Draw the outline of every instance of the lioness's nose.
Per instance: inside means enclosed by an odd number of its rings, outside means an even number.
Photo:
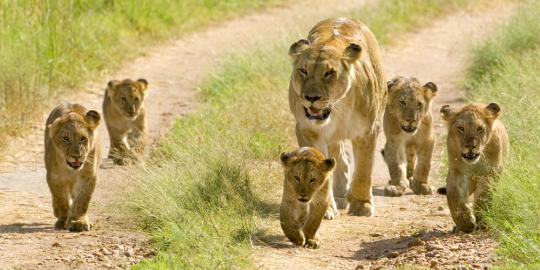
[[[304,98],[309,101],[312,102],[314,102],[322,98],[320,97],[322,96],[315,96],[305,95]]]

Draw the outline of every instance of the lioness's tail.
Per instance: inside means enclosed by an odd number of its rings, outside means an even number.
[[[447,194],[447,190],[446,187],[441,187],[437,189],[437,193],[442,194],[440,195],[445,195]]]

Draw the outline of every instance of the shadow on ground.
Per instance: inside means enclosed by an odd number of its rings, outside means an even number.
[[[15,223],[11,224],[8,224],[0,225],[0,234],[9,233],[16,233],[23,234],[27,233],[46,232],[50,232],[54,230],[54,229],[51,224],[43,223]]]

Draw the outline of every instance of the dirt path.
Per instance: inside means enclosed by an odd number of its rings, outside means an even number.
[[[468,235],[450,233],[453,226],[444,195],[420,196],[409,194],[399,198],[382,197],[384,186],[389,178],[386,166],[380,155],[377,155],[374,177],[374,189],[376,216],[371,218],[348,216],[343,210],[337,219],[330,221],[324,220],[320,230],[323,242],[321,249],[316,251],[293,247],[283,236],[277,220],[269,226],[269,234],[255,243],[256,250],[255,259],[258,269],[286,269],[292,266],[297,269],[392,269],[401,264],[417,264],[429,267],[448,269],[455,267],[478,268],[491,265],[495,258],[496,241],[490,236],[480,233]],[[390,76],[401,75],[417,77],[422,82],[433,81],[438,85],[439,91],[432,108],[435,117],[436,133],[440,134],[432,169],[432,184],[436,187],[441,186],[444,180],[437,176],[441,163],[442,135],[446,133],[445,128],[439,117],[439,108],[445,104],[459,104],[463,102],[464,93],[460,86],[467,63],[467,54],[472,41],[479,41],[508,18],[513,8],[500,4],[489,7],[460,12],[434,22],[430,27],[405,36],[402,43],[385,51],[384,60]],[[382,149],[385,139],[380,137],[377,148]]]
[[[77,233],[54,231],[52,227],[54,223],[43,163],[43,132],[44,114],[43,122],[35,123],[33,133],[20,139],[13,139],[6,152],[5,161],[0,166],[0,244],[0,269],[33,269],[37,268],[56,269],[73,269],[122,268],[151,254],[146,247],[146,236],[133,230],[125,220],[121,222],[113,215],[114,210],[107,208],[115,192],[122,189],[128,169],[116,167],[100,170],[100,179],[89,214],[95,226],[91,232]],[[298,23],[313,25],[318,19],[347,11],[369,1],[365,0],[331,1],[310,1],[304,0],[212,27],[205,31],[187,36],[181,39],[169,42],[151,49],[147,56],[126,64],[124,68],[114,74],[104,75],[97,82],[88,84],[82,93],[71,96],[65,101],[82,103],[89,108],[100,111],[104,87],[109,79],[135,78],[144,77],[150,82],[150,94],[146,101],[151,141],[155,144],[168,129],[173,119],[196,109],[197,105],[195,97],[197,87],[212,70],[221,56],[251,48],[264,40],[280,39],[290,26]],[[108,153],[108,138],[103,124],[100,131]]]

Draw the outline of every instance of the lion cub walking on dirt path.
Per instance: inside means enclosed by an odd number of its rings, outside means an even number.
[[[329,192],[331,183],[330,178],[336,164],[335,158],[325,159],[322,153],[314,148],[308,147],[302,147],[295,151],[287,153],[282,153],[280,157],[284,170],[284,188],[280,211],[280,222],[283,230],[288,239],[296,245],[308,248],[319,248],[320,243],[315,235],[319,227],[330,202],[330,196]]]
[[[422,86],[416,78],[397,77],[387,83],[389,96],[384,117],[384,131],[386,138],[386,143],[382,153],[388,166],[391,179],[389,185],[385,187],[385,196],[402,196],[409,186],[409,179],[411,179],[410,187],[415,194],[424,195],[432,194],[433,188],[428,184],[428,180],[431,164],[432,154],[434,146],[433,123],[431,109],[432,100],[437,92],[437,87],[434,83],[429,82]]]
[[[46,179],[52,195],[52,201],[54,214],[57,219],[54,229],[68,229],[72,231],[89,231],[91,227],[87,215],[89,205],[97,180],[97,173],[102,157],[102,151],[101,144],[96,131],[100,121],[100,114],[93,110],[88,110],[79,104],[67,104],[56,107],[50,114],[46,122],[45,137],[45,165],[47,172]]]
[[[495,102],[488,105],[478,104],[467,105],[459,110],[452,109],[448,104],[440,109],[443,119],[447,122],[448,130],[447,144],[449,168],[447,179],[446,189],[442,189],[439,193],[446,193],[451,215],[459,230],[466,232],[471,232],[481,224],[481,218],[479,212],[486,201],[490,183],[496,175],[500,173],[508,156],[509,144],[508,136],[505,128],[499,119],[501,112],[500,108]]]
[[[103,113],[110,139],[110,147],[109,158],[113,159],[114,163],[118,165],[125,165],[130,161],[136,161],[142,158],[147,141],[147,125],[144,104],[143,102],[147,92],[148,82],[144,79],[140,79],[133,81],[129,79],[121,81],[112,80],[108,84],[105,95],[103,105]]]

